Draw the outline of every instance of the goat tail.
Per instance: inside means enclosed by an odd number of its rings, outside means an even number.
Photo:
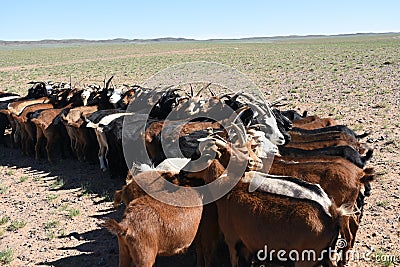
[[[339,208],[335,203],[332,202],[332,204],[329,208],[329,211],[332,216],[333,219],[339,219],[342,217],[347,217],[352,215],[356,213],[353,210],[353,206],[355,206],[351,203],[346,203],[342,204]]]
[[[374,180],[375,176],[375,169],[372,167],[368,167],[364,169],[363,168],[364,174],[364,176],[359,180],[363,183],[366,183]]]
[[[85,116],[81,115],[81,119],[87,123],[86,126],[88,128],[90,128],[97,129],[99,125],[91,121],[87,118]]]
[[[366,196],[370,196],[371,192],[371,187],[370,182],[374,180],[375,176],[375,169],[372,167],[368,167],[363,170],[364,171],[364,175],[363,176],[360,180],[360,182],[364,184],[365,192],[364,190],[364,195]]]
[[[342,204],[339,208],[335,203],[332,202],[332,204],[329,208],[329,211],[332,216],[332,219],[337,222],[341,230],[344,227],[346,227],[348,221],[348,217],[353,215],[356,214],[356,213],[353,208],[354,205],[350,203],[346,203]]]
[[[126,230],[122,228],[116,220],[109,218],[102,223],[102,226],[106,228],[109,232],[115,235],[124,235],[126,232]]]
[[[362,156],[363,161],[365,161],[365,162],[372,158],[373,153],[373,149],[372,148],[368,148],[368,149],[365,156]]]
[[[338,207],[337,208],[336,204],[332,204],[330,208],[332,216],[338,228],[338,233],[340,233],[341,239],[345,241],[338,247],[341,250],[346,250],[350,248],[352,243],[353,236],[350,229],[350,216],[352,216],[358,213],[358,211],[354,211],[354,204],[350,203],[345,203]]]
[[[354,205],[351,203],[345,203],[338,207],[337,209],[339,217],[340,216],[342,216],[347,217],[355,214],[357,212],[354,212],[353,207]]]
[[[120,204],[122,201],[122,190],[116,190],[115,192],[113,206],[115,207],[113,208],[118,210],[118,208]]]
[[[365,132],[362,134],[354,136],[358,139],[361,139],[368,136],[369,134],[370,136],[370,132]]]

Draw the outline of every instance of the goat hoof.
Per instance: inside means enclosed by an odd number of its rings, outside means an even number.
[[[106,168],[101,168],[102,173],[103,172],[107,172],[108,169]]]

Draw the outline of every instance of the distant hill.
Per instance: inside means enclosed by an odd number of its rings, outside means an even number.
[[[38,44],[36,45],[57,44],[108,44],[131,43],[145,43],[150,42],[148,43],[155,42],[178,42],[191,41],[195,41],[195,39],[164,37],[166,38],[143,39],[130,39],[120,38],[104,40],[98,40],[76,39],[63,39],[59,40],[51,39],[47,39],[36,41],[8,41],[0,40],[0,45],[33,45]]]
[[[0,40],[0,46],[15,45],[41,45],[74,44],[112,44],[135,43],[151,43],[174,42],[196,42],[200,41],[215,42],[244,41],[255,42],[294,39],[318,38],[341,37],[371,36],[389,35],[400,34],[395,32],[391,32],[387,33],[359,33],[349,34],[327,35],[296,35],[284,36],[262,37],[235,38],[231,39],[216,39],[200,40],[184,38],[165,37],[161,38],[147,39],[131,39],[119,38],[104,40],[71,39],[63,39],[59,40],[51,39],[47,39],[35,41],[8,41]]]

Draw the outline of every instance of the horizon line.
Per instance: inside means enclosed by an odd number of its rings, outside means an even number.
[[[60,41],[85,41],[90,42],[113,41],[119,40],[132,41],[146,41],[163,40],[167,39],[185,41],[210,41],[221,40],[221,41],[254,39],[258,39],[291,38],[296,38],[319,37],[327,37],[361,35],[370,35],[389,34],[400,34],[400,32],[389,31],[387,32],[365,32],[345,33],[323,34],[299,34],[277,35],[256,36],[238,37],[226,37],[204,38],[176,37],[167,36],[165,37],[143,38],[133,38],[133,39],[122,37],[118,37],[105,39],[67,38],[58,39],[54,38],[50,38],[30,40],[6,40],[0,39],[0,42],[6,43],[27,42],[37,42]]]

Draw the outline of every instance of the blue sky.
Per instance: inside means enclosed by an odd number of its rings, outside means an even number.
[[[0,40],[33,40],[79,38],[90,39],[180,37],[201,39],[216,38],[233,38],[257,36],[324,34],[352,33],[361,32],[386,32],[393,31],[400,32],[400,1],[394,0],[335,0],[326,1],[322,0],[243,1],[225,0],[180,0],[150,0],[146,1],[110,0],[106,1],[100,0],[2,0],[0,6]]]

